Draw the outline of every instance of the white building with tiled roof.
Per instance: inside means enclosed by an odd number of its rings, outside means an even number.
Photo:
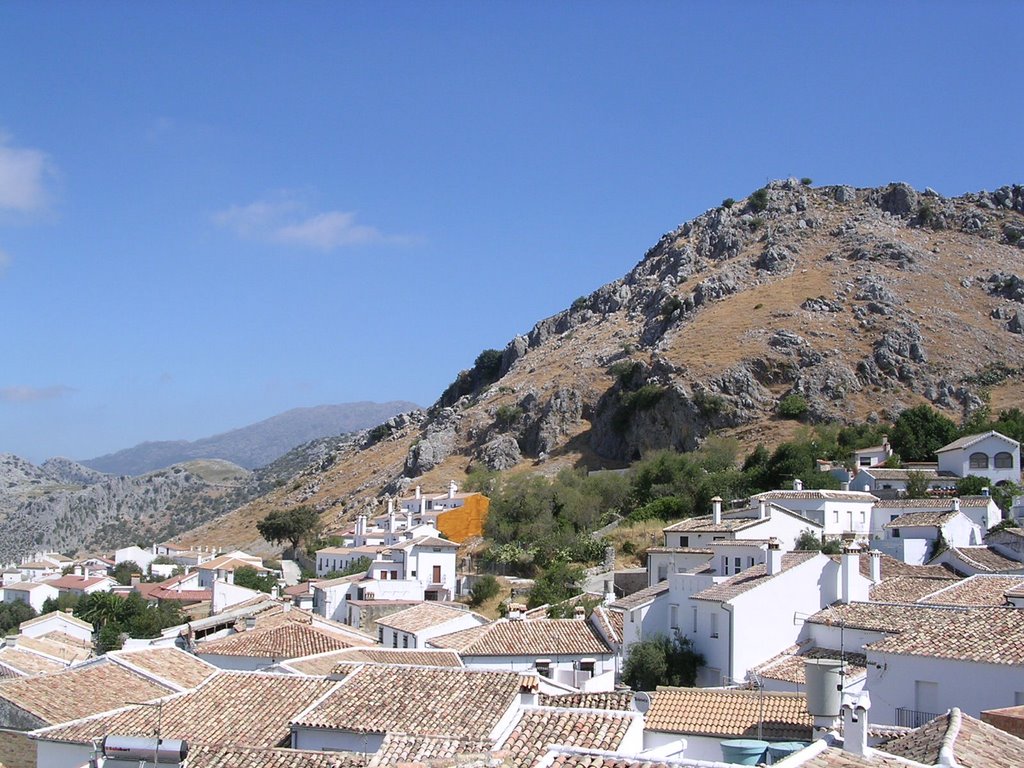
[[[1020,446],[1019,442],[996,431],[992,430],[987,432],[963,437],[937,450],[939,472],[950,472],[960,477],[971,475],[979,476],[987,479],[994,485],[1005,483],[1019,483],[1021,478],[1020,453]]]
[[[703,549],[715,543],[737,540],[766,540],[773,537],[779,540],[786,551],[793,549],[798,538],[805,531],[810,530],[820,538],[822,534],[822,526],[820,522],[781,501],[775,502],[764,494],[750,498],[754,505],[741,509],[723,510],[722,498],[712,499],[712,515],[688,518],[663,528],[665,548]]]
[[[981,543],[983,531],[959,509],[959,499],[953,499],[951,507],[941,511],[914,511],[905,513],[884,524],[885,539],[874,542],[874,546],[879,550],[912,565],[923,565],[933,557],[937,543],[941,540],[948,546],[959,547],[976,546]]]
[[[466,609],[435,602],[425,602],[377,619],[378,640],[384,647],[410,649],[425,648],[428,641],[435,637],[482,625],[488,622],[486,618]]]
[[[871,532],[871,506],[879,499],[871,493],[860,490],[803,489],[802,480],[794,479],[792,490],[773,490],[751,496],[751,501],[757,503],[762,501],[771,502],[813,520],[822,527],[826,538],[835,538],[849,533],[861,539],[867,539]]]
[[[49,599],[56,600],[59,595],[59,589],[45,582],[24,581],[7,585],[2,588],[4,602],[9,603],[20,601],[32,607],[37,613],[42,612],[44,603]]]
[[[953,546],[937,555],[929,564],[943,565],[960,574],[967,576],[982,573],[993,574],[997,573],[1008,574],[1017,574],[1024,573],[1024,562],[1006,555],[996,547],[983,545],[979,546]]]
[[[566,619],[503,619],[487,624],[434,638],[428,642],[431,647],[449,649],[458,652],[468,669],[501,669],[517,671],[539,670],[545,677],[580,690],[591,691],[613,690],[615,666],[614,653],[588,621],[582,618]]]
[[[896,499],[883,499],[875,502],[873,511],[872,534],[873,538],[886,538],[884,525],[903,515],[918,512],[927,512],[940,513],[957,509],[970,519],[983,534],[1002,520],[1002,513],[991,496],[982,496],[940,497],[917,499],[900,498]]]

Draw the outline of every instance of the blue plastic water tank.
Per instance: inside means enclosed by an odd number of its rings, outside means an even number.
[[[777,742],[769,744],[767,750],[768,755],[773,763],[777,762],[790,755],[808,746],[808,742],[801,742],[795,741],[793,742]]]
[[[768,741],[753,739],[738,739],[734,740],[725,740],[721,742],[723,761],[734,764],[754,766],[761,762],[769,745]]]

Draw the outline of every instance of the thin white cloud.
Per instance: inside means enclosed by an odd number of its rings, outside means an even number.
[[[72,387],[64,385],[53,385],[44,387],[16,386],[0,388],[0,401],[12,403],[27,403],[58,399],[69,395],[75,391]]]
[[[357,223],[355,212],[331,211],[312,213],[299,201],[286,197],[280,200],[263,200],[243,205],[235,205],[214,214],[213,221],[241,238],[326,251],[361,245],[384,244],[408,244],[415,241],[412,237],[386,234],[374,227]]]
[[[30,213],[45,209],[48,203],[47,182],[53,174],[53,166],[45,152],[35,149],[10,146],[9,138],[0,133],[0,210],[6,210],[18,213]]]

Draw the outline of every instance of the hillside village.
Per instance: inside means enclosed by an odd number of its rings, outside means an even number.
[[[719,766],[764,763],[818,768],[876,766],[1007,766],[1024,764],[1024,530],[1006,523],[988,488],[974,497],[950,492],[967,473],[996,485],[1020,481],[1020,443],[991,430],[959,439],[937,450],[934,466],[892,467],[889,441],[854,452],[848,469],[835,466],[840,490],[805,489],[801,482],[734,501],[715,497],[706,513],[664,525],[662,544],[649,548],[642,582],[633,570],[594,569],[604,589],[569,600],[565,618],[550,618],[549,606],[528,610],[515,595],[503,601],[504,616],[491,620],[466,604],[476,572],[466,572],[459,545],[481,533],[488,508],[486,496],[449,487],[388,499],[385,514],[358,516],[336,544],[316,551],[316,578],[296,583],[251,553],[160,543],[77,560],[47,552],[10,566],[3,572],[3,604],[21,603],[39,616],[22,621],[0,647],[0,763],[11,768],[182,764],[194,768],[329,766]],[[101,628],[62,609],[103,594],[152,606],[177,605],[182,621],[104,649]],[[621,682],[633,650],[658,637],[678,637],[699,659],[694,684],[633,691]],[[907,498],[905,483],[909,472],[923,473],[929,486],[925,498]],[[799,547],[807,535],[840,545],[839,555]],[[242,572],[267,578],[270,593],[240,584]],[[1008,517],[1024,517],[1024,499],[1017,497]]]

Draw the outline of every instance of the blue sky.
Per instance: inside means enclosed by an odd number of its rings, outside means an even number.
[[[1024,105],[1019,68],[1023,3],[329,2],[142,3],[0,3],[0,449],[37,461],[55,455],[88,458],[146,440],[193,439],[251,423],[292,407],[359,400],[408,399],[427,405],[483,348],[501,348],[516,334],[630,269],[661,234],[729,197],[742,198],[769,179],[792,175],[867,187],[899,179],[951,195],[1022,181]]]

